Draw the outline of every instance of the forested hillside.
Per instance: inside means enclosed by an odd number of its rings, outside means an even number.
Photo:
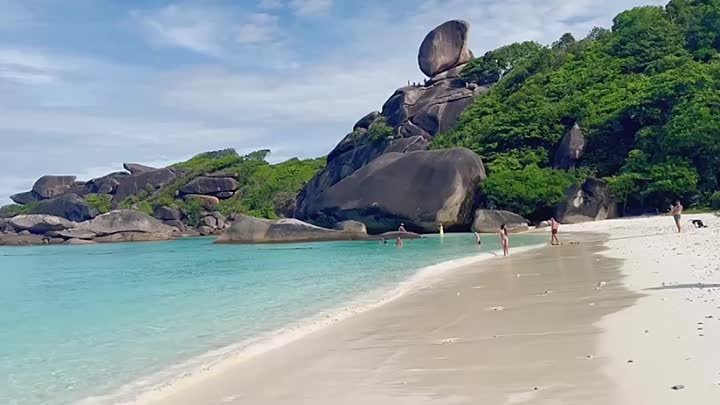
[[[478,153],[488,166],[489,177],[482,185],[485,204],[531,216],[547,212],[562,199],[567,186],[590,174],[607,179],[617,199],[629,209],[665,208],[670,200],[679,197],[696,206],[710,206],[720,178],[720,0],[673,0],[665,7],[643,7],[623,12],[615,18],[611,29],[595,28],[585,38],[578,40],[568,33],[549,47],[530,42],[512,44],[490,52],[472,61],[461,73],[466,80],[480,84],[494,84],[490,91],[478,97],[463,114],[457,127],[436,137],[432,146],[436,148],[464,146]],[[581,127],[586,139],[585,153],[574,172],[552,169],[553,157],[563,136],[576,122]],[[720,203],[720,193],[713,198]]]

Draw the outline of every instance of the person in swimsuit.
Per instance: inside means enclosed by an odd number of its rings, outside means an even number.
[[[476,239],[476,243],[477,245],[481,245],[482,243],[481,239],[480,234],[479,232],[474,232]]]
[[[508,256],[509,252],[509,238],[507,229],[506,224],[502,224],[499,231],[498,232],[498,236],[500,240],[503,250],[504,256]]]
[[[396,241],[396,245],[398,248],[402,248],[404,245],[404,243],[401,237],[397,237]]]
[[[560,245],[559,239],[558,238],[559,228],[559,224],[554,217],[550,217],[551,235],[551,245],[553,246]]]
[[[681,223],[682,213],[684,208],[679,200],[677,200],[672,210],[672,214],[677,228],[677,232],[680,233],[682,232],[682,228]]]

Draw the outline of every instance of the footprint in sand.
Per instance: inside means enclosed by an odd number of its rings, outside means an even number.
[[[445,338],[447,339],[442,339],[438,341],[438,344],[443,345],[450,344],[454,344],[458,342],[460,340],[457,338]]]
[[[504,307],[500,306],[494,306],[496,307],[491,307],[487,308],[487,311],[503,311],[504,309]]]

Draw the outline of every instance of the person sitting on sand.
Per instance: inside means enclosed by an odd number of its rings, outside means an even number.
[[[398,236],[396,240],[396,246],[400,248],[404,246],[404,243],[401,237]]]
[[[404,223],[401,223],[398,229],[398,232],[407,232],[404,226]]]
[[[474,234],[476,238],[476,243],[477,245],[481,245],[482,243],[481,239],[480,234],[479,232],[474,232]]]
[[[509,252],[509,238],[507,229],[506,224],[502,224],[498,232],[498,236],[502,245],[503,249],[504,256],[508,256]]]
[[[677,232],[680,233],[682,232],[681,220],[682,214],[684,208],[679,200],[678,199],[673,207],[671,214],[672,214],[677,228]]]
[[[549,223],[550,221],[551,231],[551,245],[553,246],[560,245],[559,238],[558,240],[559,226],[559,222],[553,217],[551,217]]]

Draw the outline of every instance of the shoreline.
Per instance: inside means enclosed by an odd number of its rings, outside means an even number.
[[[574,371],[571,377],[593,382],[591,392],[600,399],[606,381],[593,361],[585,357],[594,352],[595,338],[601,331],[592,324],[607,314],[629,305],[636,298],[617,281],[607,288],[595,289],[598,278],[620,280],[618,260],[606,259],[602,263],[611,263],[596,274],[589,270],[574,272],[571,267],[584,263],[591,257],[601,258],[597,239],[603,235],[576,235],[588,241],[558,249],[539,245],[524,252],[515,251],[507,260],[481,260],[485,266],[473,266],[472,262],[457,267],[457,271],[426,279],[421,287],[372,311],[366,311],[330,328],[324,328],[255,358],[236,364],[145,402],[150,404],[293,403],[292,398],[323,404],[342,402],[340,395],[349,403],[414,404],[436,397],[484,399],[514,398],[509,403],[521,403],[522,398],[578,394],[563,383],[553,380],[569,378],[561,373],[569,364]],[[468,381],[471,376],[492,380],[497,372],[503,376],[504,385],[513,380],[510,393],[502,383],[480,390],[481,385]],[[525,356],[542,356],[537,343],[551,345],[561,360],[528,360]],[[565,300],[585,303],[571,312],[563,310]],[[568,267],[556,272],[557,259]],[[554,315],[547,319],[541,308],[549,309]],[[506,373],[515,367],[519,374],[511,377]],[[485,365],[487,355],[492,358],[491,365]],[[502,288],[510,285],[518,287],[507,291]],[[553,291],[542,290],[556,283]],[[547,370],[537,373],[537,366]],[[442,361],[449,364],[438,369]],[[536,393],[532,386],[542,387]],[[498,328],[492,333],[485,328]]]
[[[88,397],[80,401],[78,405],[98,405],[112,403],[118,405],[140,405],[151,404],[160,401],[178,391],[222,374],[237,365],[274,350],[301,340],[308,336],[332,327],[355,316],[376,310],[403,297],[417,288],[423,288],[439,278],[447,276],[449,272],[498,257],[503,251],[495,250],[457,259],[452,259],[417,269],[409,278],[391,287],[376,289],[353,299],[337,308],[322,312],[313,316],[251,339],[227,345],[171,366],[160,372],[139,378],[108,394]],[[541,243],[532,245],[511,248],[511,254],[520,254],[547,246]],[[183,370],[180,374],[176,370]]]

